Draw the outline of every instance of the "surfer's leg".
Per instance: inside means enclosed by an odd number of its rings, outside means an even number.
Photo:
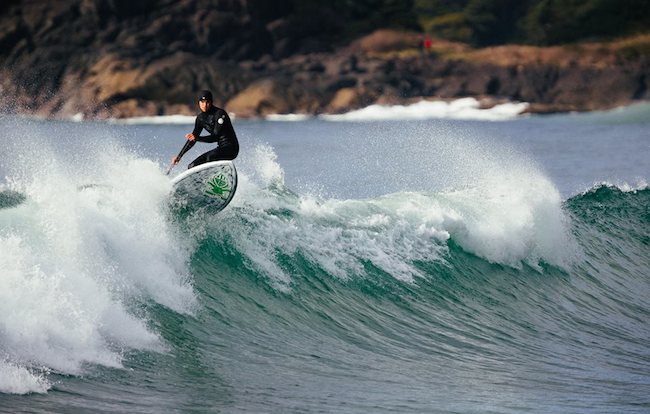
[[[203,154],[197,158],[191,163],[189,164],[188,168],[191,168],[207,162],[225,160],[232,160],[237,156],[238,152],[238,148],[224,147],[219,147]]]
[[[207,161],[233,160],[237,156],[238,152],[238,147],[225,146],[223,147],[219,147],[214,150],[210,151],[205,154],[207,157]]]
[[[192,168],[201,164],[208,162],[207,155],[212,151],[210,151],[203,154],[198,157],[188,165],[188,169]]]

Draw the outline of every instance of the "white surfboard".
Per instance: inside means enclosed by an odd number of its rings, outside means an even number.
[[[186,171],[178,175],[172,179],[173,190],[172,193],[175,202],[180,203],[182,207],[186,207],[192,210],[197,209],[202,209],[214,213],[218,212],[225,208],[230,202],[234,196],[237,186],[237,172],[234,165],[231,161],[215,161],[202,164]]]

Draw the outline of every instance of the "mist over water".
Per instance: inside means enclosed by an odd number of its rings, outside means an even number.
[[[326,412],[485,412],[549,412],[643,412],[650,391],[648,341],[647,272],[648,194],[644,164],[621,169],[616,158],[599,166],[589,161],[618,138],[619,157],[644,157],[643,129],[634,123],[613,127],[630,139],[585,134],[581,119],[518,120],[501,124],[441,121],[337,123],[315,120],[298,123],[249,121],[236,123],[243,151],[236,161],[240,184],[231,205],[219,214],[177,217],[168,209],[169,179],[164,175],[169,158],[179,150],[186,126],[48,122],[11,118],[2,120],[7,152],[2,161],[0,195],[0,408],[12,411],[28,406],[57,412],[71,406],[108,412],[139,411]],[[574,141],[554,141],[553,129],[568,129]],[[172,175],[208,147],[193,148]],[[549,137],[543,153],[531,136]],[[570,159],[575,141],[584,142],[592,141]],[[558,180],[571,164],[577,171]]]

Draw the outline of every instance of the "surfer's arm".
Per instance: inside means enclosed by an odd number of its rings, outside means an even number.
[[[187,140],[184,146],[181,151],[176,158],[176,162],[180,161],[180,160],[185,153],[187,152],[195,145],[196,141],[192,140]]]
[[[199,117],[197,117],[195,121],[195,125],[193,131],[185,136],[187,140],[184,146],[178,156],[174,158],[173,162],[176,163],[181,159],[184,154],[192,148],[195,144],[198,136],[203,128],[199,121]]]
[[[203,129],[202,123],[199,121],[199,117],[198,116],[195,122],[195,126],[192,132],[185,135],[186,139],[193,142],[199,138],[201,130]]]
[[[200,116],[197,116],[196,120],[195,121],[195,125],[193,130],[191,134],[192,135],[196,138],[197,137],[199,137],[201,132],[203,128],[202,124],[200,121]]]

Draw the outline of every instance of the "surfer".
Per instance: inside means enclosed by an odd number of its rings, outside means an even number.
[[[208,151],[198,157],[188,165],[188,169],[207,162],[223,160],[232,160],[237,157],[239,150],[239,144],[233,127],[230,119],[227,113],[224,109],[214,106],[212,93],[208,90],[203,90],[199,96],[198,103],[201,112],[196,118],[195,125],[193,131],[185,135],[187,141],[185,145],[178,155],[172,158],[172,166],[178,164],[183,155],[193,147],[196,142],[217,143],[217,148]],[[200,136],[201,130],[206,130],[210,134],[205,136]]]

